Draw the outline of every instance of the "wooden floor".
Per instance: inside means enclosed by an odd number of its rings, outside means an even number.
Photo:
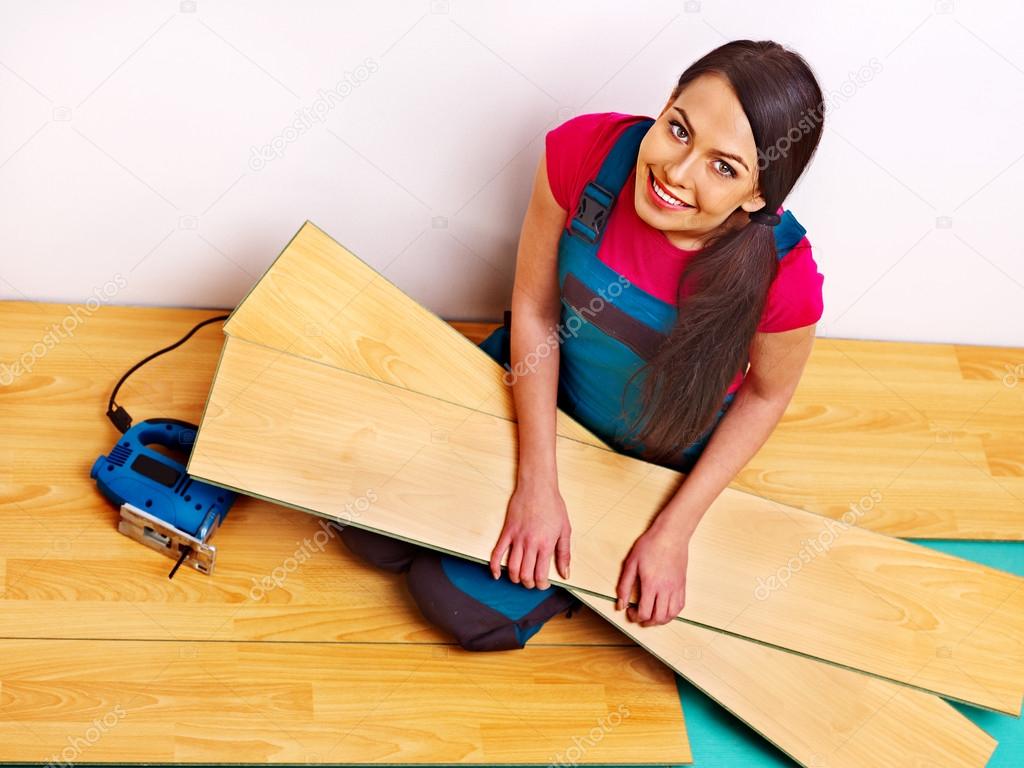
[[[100,498],[87,474],[93,459],[111,448],[116,434],[102,415],[111,386],[133,362],[179,337],[208,312],[104,307],[73,314],[67,306],[0,302],[0,447],[0,600],[0,760],[55,760],[78,734],[76,761],[463,762],[554,762],[622,703],[643,718],[626,718],[576,762],[685,763],[690,750],[668,671],[590,611],[550,621],[525,651],[504,654],[500,667],[459,649],[420,618],[398,578],[364,567],[336,542],[255,603],[247,597],[254,581],[281,564],[317,528],[308,515],[249,499],[239,500],[216,539],[222,554],[216,578],[165,579],[170,562],[115,533],[117,513]],[[830,435],[870,432],[878,439],[859,444],[858,458],[905,457],[909,466],[886,486],[888,497],[907,479],[894,514],[863,519],[925,535],[930,524],[945,533],[1020,538],[1021,497],[1007,481],[1020,477],[1022,387],[1002,375],[1024,358],[1024,351],[967,347],[938,347],[819,339],[800,388],[783,422],[744,472],[744,482],[766,454],[775,456],[753,475],[757,491],[817,511],[843,514],[825,482],[802,502],[786,494],[808,482],[788,468],[812,455],[795,438],[806,431],[820,442],[810,477],[842,477],[850,455],[838,440],[833,454],[821,452]],[[133,375],[119,397],[137,419],[166,415],[198,421],[223,337],[215,325]],[[859,392],[867,399],[856,415],[835,405],[846,392],[839,379],[866,367]],[[934,505],[930,485],[957,482],[973,504],[956,505],[947,489],[941,516],[923,517]],[[978,453],[963,454],[968,433],[936,425],[999,424],[978,434],[986,471]],[[525,693],[510,707],[501,692],[523,678],[542,695],[531,707]],[[911,399],[932,425],[901,411],[926,378],[930,405]],[[443,714],[436,720],[414,712],[427,685]],[[454,323],[476,342],[495,326]],[[63,321],[75,331],[48,345],[46,332]],[[552,727],[554,710],[571,719]],[[616,670],[618,684],[607,688],[608,670]],[[7,382],[15,359],[23,370]],[[437,732],[437,722],[451,723],[451,732]]]
[[[896,536],[945,539],[1024,540],[1024,348],[866,341],[818,338],[796,394],[774,434],[733,482],[735,487],[838,519],[853,510],[861,526]]]
[[[320,528],[310,515],[251,499],[239,499],[215,539],[220,551],[214,577],[182,570],[169,582],[171,562],[116,532],[117,511],[102,498],[88,475],[93,460],[111,449],[118,435],[103,415],[112,385],[133,363],[180,337],[210,311],[101,307],[90,313],[85,306],[0,302],[0,437],[0,761],[34,761],[391,763],[537,763],[574,759],[580,764],[688,763],[691,754],[672,672],[589,610],[552,619],[524,650],[483,655],[464,651],[423,619],[399,577],[358,562],[336,538],[291,571],[288,561]],[[218,323],[134,373],[117,397],[136,420],[166,415],[198,422],[223,338]],[[254,601],[252,590],[268,574],[276,574],[270,590]],[[53,331],[64,322],[73,334]]]

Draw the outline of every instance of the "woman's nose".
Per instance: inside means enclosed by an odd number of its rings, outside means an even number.
[[[689,155],[687,158],[665,165],[665,176],[667,183],[671,184],[676,190],[693,190],[692,175],[692,160]]]

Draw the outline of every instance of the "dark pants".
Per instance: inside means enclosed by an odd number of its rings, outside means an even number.
[[[349,525],[341,531],[341,538],[351,551],[367,562],[395,573],[404,573],[409,591],[424,617],[453,636],[464,649],[476,651],[518,650],[550,619],[563,611],[569,616],[582,603],[564,588],[552,586],[545,590],[528,588],[512,581],[504,571],[497,581],[491,575],[488,565],[454,556]]]

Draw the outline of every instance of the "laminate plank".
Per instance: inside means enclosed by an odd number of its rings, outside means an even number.
[[[1002,712],[1019,714],[1024,678],[1024,578],[853,526],[837,529],[836,522],[728,487],[709,508],[691,542],[686,605],[680,618]],[[500,531],[508,498],[515,486],[516,422],[302,358],[228,336],[189,464],[189,474],[256,496],[485,562]],[[574,525],[573,577],[564,581],[551,567],[550,582],[613,598],[618,569],[630,546],[679,486],[679,473],[602,448],[559,436],[556,441],[560,486]]]
[[[849,670],[840,668],[678,620],[663,626],[642,628],[637,632],[642,644],[759,733],[776,744],[782,744],[800,765],[859,768],[871,765],[899,766],[920,765],[985,765],[995,747],[995,741],[981,729],[965,728],[962,715],[937,696]],[[581,592],[584,603],[616,627],[630,632],[630,624],[610,600]]]
[[[362,333],[348,333],[341,344],[342,350],[349,353],[350,364],[358,365],[364,349],[377,350],[378,347],[387,347],[387,344],[375,335],[381,327],[391,329],[387,322],[377,324],[370,322],[368,326],[362,328]],[[403,374],[415,380],[418,386],[425,386],[428,391],[441,392],[443,396],[458,401],[463,401],[463,392],[459,391],[462,384],[466,379],[467,370],[458,371],[458,376],[445,377],[440,382],[435,379],[427,381],[434,370],[429,369],[425,371],[414,371],[410,374],[409,370],[403,370]],[[415,349],[433,351],[435,358],[445,353],[451,353],[455,350],[443,348],[446,344],[434,344],[439,340],[446,342],[450,341],[444,334],[443,330],[436,327],[436,318],[425,312],[421,312],[421,316],[416,318],[417,323],[413,323],[408,326],[422,331]],[[345,301],[338,304],[338,311],[332,311],[326,327],[308,323],[308,319],[302,330],[315,343],[318,337],[329,336],[334,332],[334,321],[341,312],[353,300],[346,296]],[[352,296],[357,297],[358,293],[364,291],[373,284],[377,278],[365,270],[348,252],[341,249],[348,258],[345,268],[358,276],[356,289]],[[323,239],[316,237],[316,232],[312,232],[314,239],[318,240],[317,247],[322,247],[326,250],[336,252],[330,256],[338,260],[338,254],[334,244]],[[392,296],[383,296],[377,303],[374,309],[387,305],[388,300],[401,293],[392,287],[384,286],[384,293],[391,292]],[[330,361],[332,355],[338,352],[337,339],[333,338],[325,341],[328,353],[324,359]],[[328,270],[328,274],[320,276],[321,283],[329,286],[338,279],[337,270]],[[291,301],[282,301],[282,307],[278,308],[278,314],[284,313],[287,322],[287,310],[295,305]],[[385,366],[381,366],[382,373],[375,371],[373,367],[366,369],[376,376],[391,376],[390,370]],[[354,340],[359,344],[356,354],[352,354],[352,350],[344,350],[344,344]],[[819,711],[828,710],[833,703],[833,699],[828,699],[822,702],[817,702]],[[477,333],[469,334],[474,343],[478,343],[483,337],[483,331],[477,331]],[[570,420],[563,418],[564,414],[559,414],[560,422],[560,427],[564,427],[567,421],[570,429],[575,426]],[[593,441],[596,445],[601,443],[583,429],[582,439]],[[284,328],[284,338],[288,339],[287,345],[290,349],[296,337],[290,335]],[[233,314],[233,319],[238,319],[240,310],[245,310],[244,304],[237,309]],[[779,740],[784,745],[789,741],[785,734]],[[374,341],[362,345],[361,341],[368,338]],[[301,283],[301,275],[297,275],[297,283]],[[292,288],[298,287],[301,295],[301,285],[297,286],[293,284]],[[662,628],[649,628],[650,632]],[[254,292],[259,290],[260,286],[256,285]],[[505,411],[511,411],[508,407],[506,402]],[[303,239],[301,231],[298,240]],[[276,320],[280,321],[283,317],[279,316]],[[346,329],[353,324],[346,324]],[[277,270],[271,269],[268,274]],[[574,433],[579,437],[579,431]],[[491,326],[487,331],[493,330]],[[409,361],[404,361],[407,366]],[[576,592],[582,597],[582,593]],[[677,671],[681,671],[677,665]],[[281,330],[280,324],[277,329]],[[488,385],[485,380],[484,386]],[[911,762],[907,760],[901,762]]]
[[[1024,381],[1010,388],[1003,382],[1007,368],[1024,373],[1024,350],[936,345],[818,338],[792,402],[770,438],[734,480],[732,486],[841,521],[851,505],[870,495],[883,500],[857,512],[856,525],[892,535],[925,538],[1024,539],[1024,495],[1000,480],[1004,475],[1021,471],[1018,457],[1024,455]],[[231,315],[225,333],[476,408],[479,394],[492,384],[490,374],[478,365],[479,354],[446,323],[408,297],[371,266],[307,221]],[[586,430],[560,411],[557,422],[559,435],[592,441]],[[404,350],[416,349],[422,360],[445,359],[445,366],[420,366]],[[985,418],[998,418],[1002,437],[995,443]],[[502,413],[510,411],[507,392],[496,405]],[[969,490],[970,503],[964,503],[959,487]],[[975,452],[980,444],[986,450],[984,461]],[[395,306],[402,306],[400,320],[394,316]]]

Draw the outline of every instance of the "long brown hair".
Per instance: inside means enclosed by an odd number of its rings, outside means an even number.
[[[633,421],[630,439],[644,444],[643,457],[657,464],[673,463],[685,448],[709,430],[733,378],[744,367],[778,264],[773,228],[750,222],[736,228],[724,223],[703,240],[701,249],[686,264],[677,289],[678,322],[654,355],[630,377],[623,394],[623,411],[633,378],[644,374],[640,413]],[[707,73],[723,76],[730,84],[748,119],[757,149],[757,186],[766,203],[764,211],[775,213],[807,166],[820,140],[824,115],[823,94],[804,58],[772,41],[736,40],[710,51],[683,72],[670,97],[673,102],[690,82]]]

